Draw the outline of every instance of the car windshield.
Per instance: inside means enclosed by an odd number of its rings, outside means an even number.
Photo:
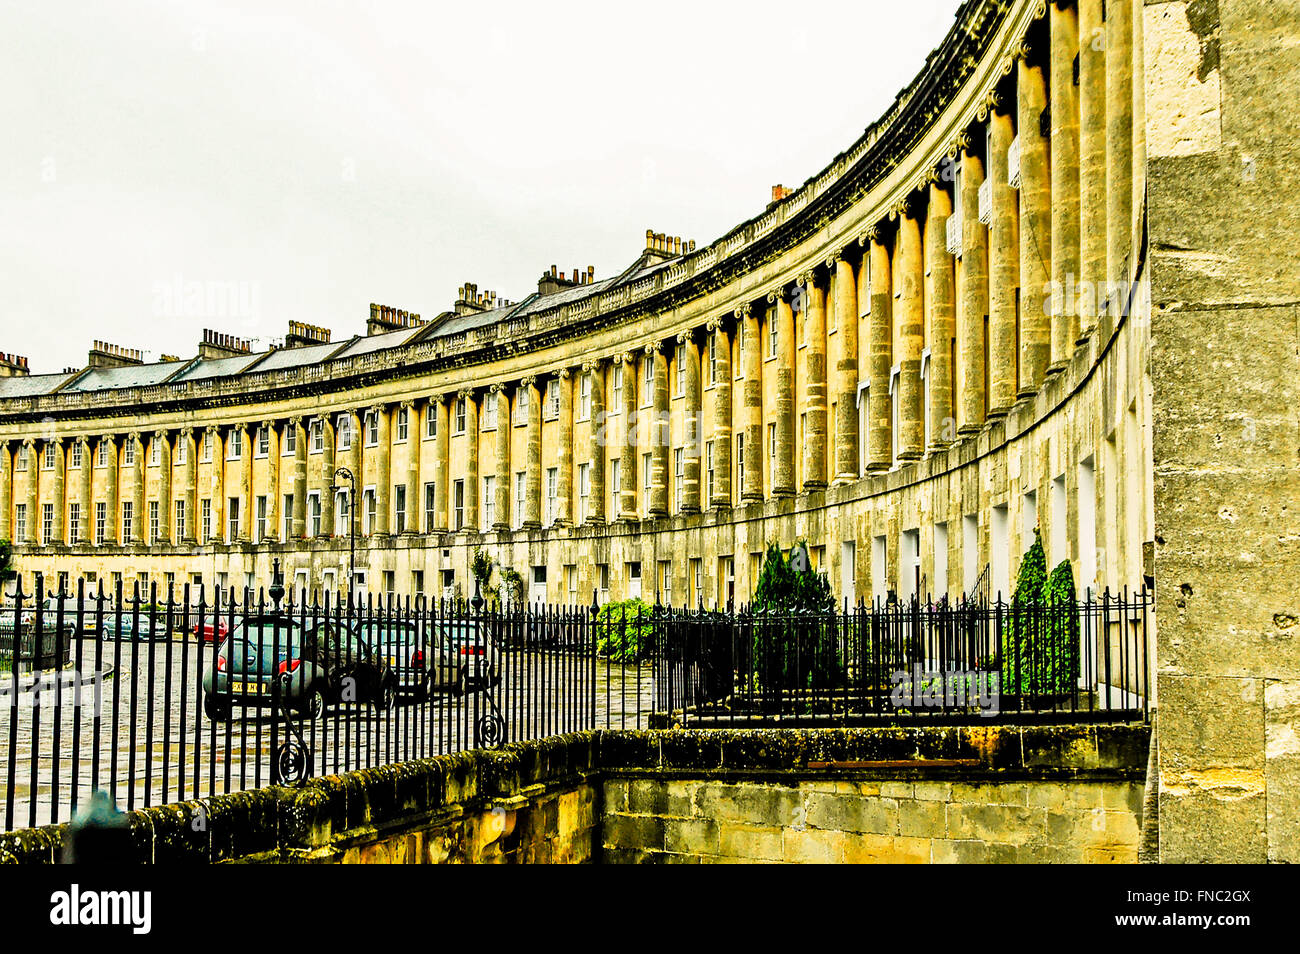
[[[363,640],[370,644],[379,646],[385,649],[414,645],[420,641],[420,637],[416,627],[411,624],[374,623],[363,629],[361,635]]]
[[[449,623],[443,625],[442,632],[447,639],[456,642],[468,642],[477,640],[480,635],[477,623]]]
[[[300,645],[300,638],[297,630],[284,621],[264,620],[255,620],[238,624],[230,638],[226,641],[226,645],[237,643],[258,647],[263,651],[271,652],[278,647],[282,654],[286,652],[297,653]]]

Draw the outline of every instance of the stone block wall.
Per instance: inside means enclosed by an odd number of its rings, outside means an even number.
[[[803,780],[789,784],[695,780],[660,781],[622,777],[604,781],[603,858],[604,862],[751,863],[1136,863],[1142,798],[1141,783],[1120,781],[966,783],[958,781]]]

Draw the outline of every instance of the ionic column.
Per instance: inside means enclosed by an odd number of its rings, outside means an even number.
[[[622,520],[635,520],[638,516],[637,508],[639,477],[637,466],[638,430],[637,423],[638,405],[637,396],[640,378],[637,372],[638,367],[634,354],[625,351],[617,360],[623,361],[623,373],[624,423],[622,452],[620,459],[620,508],[618,518]]]
[[[1020,360],[1017,397],[1026,397],[1036,394],[1045,376],[1050,350],[1050,322],[1051,302],[1049,282],[1051,274],[1051,185],[1048,164],[1048,141],[1042,134],[1040,117],[1047,105],[1046,83],[1041,66],[1030,63],[1031,51],[1023,44],[1017,62],[1017,121],[1021,175],[1020,200]]]
[[[654,387],[652,415],[649,427],[651,455],[651,492],[647,510],[650,516],[666,516],[669,512],[668,498],[669,436],[669,388],[667,355],[664,347],[657,343],[646,346],[644,360],[653,362],[653,379]]]
[[[525,511],[523,524],[527,528],[541,528],[541,496],[542,490],[541,467],[541,421],[542,413],[540,392],[535,376],[528,376],[520,383],[528,392],[528,417],[526,430]]]
[[[168,544],[172,541],[171,526],[171,512],[174,508],[172,501],[172,453],[169,432],[163,429],[156,431],[153,438],[159,447],[159,480],[158,484],[159,516],[159,529],[158,544]]]
[[[145,512],[145,445],[138,432],[133,432],[128,437],[135,447],[132,471],[132,491],[133,513],[132,539],[128,542],[137,545],[144,545],[146,541]]]
[[[262,426],[266,428],[268,436],[267,482],[268,490],[267,531],[264,539],[269,542],[277,542],[280,535],[280,512],[282,495],[280,491],[281,445],[279,422],[269,419],[262,422]]]
[[[1132,53],[1132,4],[1123,0],[1111,0],[1105,7],[1107,150],[1106,181],[1107,207],[1106,256],[1110,303],[1107,314],[1112,327],[1126,306],[1128,289],[1125,259],[1129,252],[1132,200],[1132,136],[1133,114]]]
[[[858,319],[857,288],[852,264],[840,252],[828,259],[827,267],[835,273],[835,301],[837,333],[841,336],[836,371],[837,408],[835,425],[836,439],[835,484],[850,483],[858,478],[859,456],[857,416],[858,352]]]
[[[744,470],[743,485],[740,490],[742,500],[746,502],[758,502],[764,499],[762,411],[763,397],[760,316],[749,303],[735,309],[737,325],[743,337],[743,429],[745,440],[743,455]]]
[[[557,467],[558,475],[556,525],[569,526],[574,523],[573,488],[573,442],[574,438],[573,423],[573,385],[571,369],[566,367],[558,370],[559,392]]]
[[[776,458],[775,477],[771,493],[773,497],[794,495],[795,489],[793,431],[794,409],[794,329],[793,312],[788,297],[788,290],[784,287],[768,295],[768,301],[775,304],[774,326],[777,336],[777,353],[775,417]]]
[[[958,273],[957,300],[959,304],[957,329],[960,382],[958,406],[959,421],[958,435],[977,434],[983,427],[986,408],[985,379],[985,324],[989,313],[988,262],[988,230],[979,218],[979,191],[984,181],[984,165],[980,157],[967,146],[961,152],[961,187],[962,257]]]
[[[683,463],[682,513],[698,513],[701,509],[701,467],[702,445],[701,422],[701,369],[698,343],[694,331],[677,335],[677,343],[681,345],[684,363]]]
[[[12,539],[11,519],[13,487],[13,454],[7,440],[0,440],[0,539]],[[85,463],[89,466],[88,458]]]
[[[1102,19],[1103,0],[1077,0],[1080,69],[1078,92],[1080,209],[1079,213],[1080,257],[1077,304],[1080,340],[1093,333],[1104,298],[1107,255],[1106,61],[1105,44],[1105,25]]]
[[[466,440],[464,528],[475,531],[481,530],[478,508],[479,492],[479,424],[478,400],[475,389],[464,389],[458,395],[465,400],[466,410]]]
[[[920,376],[920,367],[924,341],[924,267],[922,253],[919,199],[914,195],[894,209],[898,222],[898,269],[901,288],[896,319],[900,353],[894,357],[899,368],[898,383],[898,460],[918,460],[924,453],[923,395]]]
[[[239,493],[241,501],[241,514],[238,540],[244,543],[251,542],[253,533],[252,529],[255,518],[252,488],[253,482],[254,432],[248,424],[241,424],[237,429],[237,439],[241,441],[240,474]]]
[[[598,526],[606,521],[606,508],[605,504],[606,486],[605,476],[606,462],[605,449],[609,441],[609,426],[605,409],[604,359],[594,359],[583,364],[582,371],[590,377],[590,462],[589,467],[590,481],[587,521]]]
[[[82,463],[79,477],[78,500],[81,510],[77,539],[70,542],[81,545],[89,545],[93,540],[93,524],[94,520],[92,495],[93,457],[93,444],[89,437],[83,436],[76,439],[81,447],[81,459]],[[0,489],[0,508],[7,516],[7,506],[4,502],[3,489]],[[4,458],[0,453],[0,482],[3,482]],[[8,537],[7,528],[0,522],[0,537]]]
[[[715,371],[711,409],[711,429],[714,452],[714,485],[712,498],[703,503],[710,508],[724,508],[732,506],[732,403],[731,342],[725,322],[721,317],[709,320],[706,330],[713,335],[712,349]]]
[[[377,536],[388,536],[391,526],[392,491],[391,470],[391,417],[387,405],[378,404],[370,408],[377,422],[378,438],[376,461],[376,482],[377,506],[376,525],[372,529]]]
[[[176,533],[176,543],[192,546],[196,541],[198,517],[196,498],[197,490],[197,450],[193,427],[185,427],[179,431],[179,445],[184,449],[184,463],[181,493],[184,501],[185,519],[184,534]]]
[[[497,408],[495,509],[493,529],[506,532],[511,526],[510,511],[511,490],[512,486],[511,449],[512,418],[509,392],[506,385],[501,382],[491,385],[491,390],[496,394]]]
[[[209,426],[206,431],[211,434],[212,454],[209,488],[212,518],[212,533],[211,538],[212,542],[224,541],[226,532],[224,524],[225,474],[225,438],[221,427]]]
[[[803,436],[803,492],[826,488],[827,390],[826,363],[826,292],[815,272],[810,271],[801,278],[807,293],[805,327],[806,344],[805,353],[805,414],[806,430]]]
[[[1079,92],[1073,81],[1073,60],[1079,52],[1078,13],[1074,2],[1055,1],[1049,8],[1051,37],[1050,60],[1051,132],[1050,156],[1052,307],[1049,372],[1061,370],[1068,364],[1080,332],[1076,296],[1072,293],[1080,278]]]
[[[307,535],[307,432],[302,416],[294,416],[289,419],[288,426],[294,429],[295,438],[294,443],[295,451],[293,469],[293,511],[291,515],[291,536],[296,539],[304,539]]]
[[[364,481],[365,433],[363,414],[359,409],[352,408],[344,411],[341,417],[351,435],[351,441],[345,457],[336,464],[349,469],[356,479],[359,493]],[[359,501],[354,501],[353,506],[359,505]],[[378,453],[379,447],[374,452]]]
[[[989,147],[991,152],[988,173],[991,180],[991,219],[989,233],[989,293],[990,301],[988,418],[995,419],[1004,417],[1016,401],[1018,348],[1017,319],[1019,279],[1019,219],[1017,193],[1008,183],[1007,152],[1014,138],[1012,119],[996,96],[992,98],[989,120],[990,126]]]
[[[40,507],[40,445],[28,437],[24,442],[27,447],[27,525],[21,542],[33,547],[40,542],[40,515],[37,511]]]
[[[867,470],[877,472],[887,470],[892,466],[892,426],[890,381],[893,357],[892,324],[892,268],[889,249],[879,226],[874,226],[866,233],[869,242],[870,304],[868,353],[870,358],[868,408],[868,447]]]
[[[319,491],[321,503],[321,520],[320,537],[333,536],[335,520],[334,494],[331,488],[334,482],[334,475],[336,468],[336,429],[333,418],[323,413],[320,418],[322,430],[322,470]],[[350,503],[354,509],[358,502],[354,500]],[[361,475],[356,475],[359,482]]]
[[[435,521],[434,529],[438,532],[446,532],[449,528],[449,442],[450,420],[450,396],[446,394],[439,394],[434,396],[430,411],[437,414],[436,434],[434,445]]]
[[[118,542],[119,482],[119,461],[116,435],[104,434],[99,439],[100,445],[106,445],[105,522],[104,545],[114,547]]]
[[[401,404],[407,415],[407,447],[406,502],[407,516],[404,534],[414,534],[418,532],[422,505],[420,482],[420,434],[419,407],[415,401],[406,401]]]
[[[926,224],[927,261],[929,265],[929,342],[930,354],[927,373],[929,388],[929,445],[927,449],[932,452],[942,450],[956,439],[953,406],[953,347],[955,316],[954,276],[955,258],[947,251],[946,224],[953,211],[953,199],[947,188],[937,180],[929,184],[929,203]]]
[[[53,441],[55,449],[55,465],[52,477],[52,503],[53,513],[51,541],[59,544],[66,543],[64,514],[66,509],[66,460],[63,439],[59,438]]]

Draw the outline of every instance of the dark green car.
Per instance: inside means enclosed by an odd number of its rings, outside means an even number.
[[[383,656],[372,651],[343,625],[327,621],[305,631],[297,620],[262,615],[239,622],[218,648],[215,669],[209,669],[203,677],[204,711],[213,721],[229,718],[234,707],[271,707],[278,698],[284,706],[314,719],[322,717],[328,707],[351,703],[367,703],[384,712],[393,707],[398,683],[396,674]]]

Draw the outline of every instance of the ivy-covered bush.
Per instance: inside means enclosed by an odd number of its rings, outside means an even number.
[[[596,644],[598,654],[620,663],[634,663],[648,655],[653,635],[652,606],[644,601],[634,597],[623,601],[609,602],[600,607],[597,617],[597,631]]]
[[[1003,626],[1001,644],[1001,683],[1003,692],[1022,695],[1062,695],[1074,692],[1079,676],[1079,623],[1075,608],[1075,589],[1069,560],[1062,561],[1048,576],[1045,555],[1039,530],[1035,528],[1034,542],[1025,554],[1017,575],[1017,583]]]
[[[10,540],[6,539],[0,538],[0,584],[6,583],[16,575],[11,565],[12,553],[12,545]]]

